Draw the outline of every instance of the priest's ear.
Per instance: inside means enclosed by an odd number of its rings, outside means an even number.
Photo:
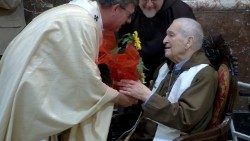
[[[111,8],[113,14],[118,14],[120,12],[121,8],[119,4],[114,4],[116,5],[112,5]]]

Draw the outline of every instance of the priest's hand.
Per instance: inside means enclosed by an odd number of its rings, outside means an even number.
[[[144,102],[149,98],[151,94],[151,90],[139,81],[127,80],[122,80],[119,82],[117,82],[117,84],[119,87],[119,92],[125,95],[127,95],[143,101]]]
[[[125,107],[131,106],[138,103],[138,100],[130,96],[119,93],[117,97],[114,99],[114,103],[118,105],[118,106]]]

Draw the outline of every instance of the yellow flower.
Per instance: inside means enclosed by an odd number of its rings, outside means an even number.
[[[134,46],[135,46],[137,50],[141,50],[141,45],[140,38],[138,36],[138,32],[136,31],[134,31],[133,36],[134,42]]]

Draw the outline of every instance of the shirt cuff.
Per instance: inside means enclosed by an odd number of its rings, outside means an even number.
[[[154,93],[152,93],[152,90],[150,96],[147,96],[149,97],[145,100],[146,101],[142,103],[142,106],[146,106],[145,105],[152,96]]]

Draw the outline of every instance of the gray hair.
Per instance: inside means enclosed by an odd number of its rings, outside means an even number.
[[[122,7],[127,7],[127,5],[131,3],[135,6],[139,5],[138,4],[138,0],[96,0],[101,6],[108,7],[113,5],[118,4]]]
[[[180,30],[181,34],[185,37],[193,36],[194,38],[194,46],[196,49],[200,49],[202,47],[203,37],[204,37],[203,30],[200,24],[196,21],[192,19],[188,18],[179,18],[174,21],[177,21],[181,23],[181,25]]]

